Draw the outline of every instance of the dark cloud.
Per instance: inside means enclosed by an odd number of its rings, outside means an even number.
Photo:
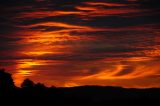
[[[160,1],[158,0],[138,0],[138,3],[140,3],[142,7],[143,6],[144,8],[155,9],[160,9],[159,5]]]
[[[159,23],[159,16],[155,17],[156,16],[145,16],[135,17],[131,18],[133,17],[127,18],[119,16],[105,16],[103,17],[98,17],[91,20],[87,22],[87,25],[98,27],[109,27],[107,26],[111,27],[115,27],[113,28],[119,27],[134,26],[140,25],[153,24]]]
[[[1,44],[3,42],[8,42],[8,43],[12,42],[16,42],[22,40],[22,38],[18,38],[12,37],[14,38],[9,37],[5,36],[7,37],[3,36],[2,36],[0,40]]]

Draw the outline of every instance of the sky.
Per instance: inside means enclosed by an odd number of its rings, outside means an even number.
[[[0,68],[5,68],[8,72],[12,73],[13,78],[16,85],[19,86],[25,78],[29,78],[35,82],[41,82],[48,86],[67,87],[86,85],[117,86],[129,88],[141,88],[160,87],[160,5],[160,0],[1,0],[0,3],[0,60]]]

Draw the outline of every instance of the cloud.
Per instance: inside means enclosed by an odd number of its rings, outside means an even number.
[[[159,55],[160,49],[159,44],[159,25],[159,0],[97,0],[31,0],[1,0],[0,3],[1,8],[0,33],[0,59],[1,67],[6,67],[13,74],[17,84],[19,84],[26,77],[34,79],[32,80],[45,82],[47,85],[66,86],[90,84],[105,85],[112,85],[128,87],[157,87],[154,81],[158,83],[159,75]]]

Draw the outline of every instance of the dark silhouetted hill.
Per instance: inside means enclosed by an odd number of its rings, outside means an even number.
[[[88,105],[88,106],[92,105],[101,106],[113,106],[120,105],[125,106],[123,105],[129,106],[134,105],[149,105],[154,106],[154,105],[158,106],[160,101],[160,89],[158,88],[142,89],[127,89],[119,87],[113,87],[105,86],[107,87],[97,86],[83,86],[66,88],[64,87],[59,88],[53,87],[47,87],[43,84],[39,83],[36,84],[32,81],[28,79],[25,79],[23,83],[21,84],[21,88],[15,87],[12,79],[11,74],[8,73],[7,74],[3,68],[1,71],[0,69],[0,106],[83,106]]]

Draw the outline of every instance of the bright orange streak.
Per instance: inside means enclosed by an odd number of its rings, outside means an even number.
[[[53,52],[48,52],[40,51],[37,51],[33,52],[28,52],[23,54],[30,55],[36,55],[34,56],[38,55],[51,54],[53,54]]]
[[[76,8],[81,11],[82,11],[84,12],[80,15],[83,19],[83,17],[92,17],[90,18],[100,16],[112,15],[116,15],[130,13],[138,13],[146,10],[140,9],[142,10],[136,9],[132,9],[124,8],[120,8],[117,10],[116,8],[108,9],[98,7],[88,6],[77,6]]]
[[[77,84],[72,82],[68,82],[64,84],[64,87],[69,87],[80,86]]]
[[[27,27],[41,26],[55,26],[67,28],[73,28],[84,29],[88,28],[86,29],[90,29],[90,27],[84,26],[78,26],[64,23],[56,22],[43,22],[41,23],[35,24],[28,26],[22,26],[26,28]]]
[[[20,14],[21,15],[15,18],[28,18],[37,17],[42,18],[48,16],[55,16],[68,15],[77,15],[81,14],[81,12],[73,11],[36,11],[32,12],[28,12]]]
[[[110,3],[98,2],[85,2],[85,4],[96,6],[98,5],[107,6],[116,6],[114,7],[119,6],[117,7],[122,6],[127,6],[127,4],[123,4],[115,3]]]

